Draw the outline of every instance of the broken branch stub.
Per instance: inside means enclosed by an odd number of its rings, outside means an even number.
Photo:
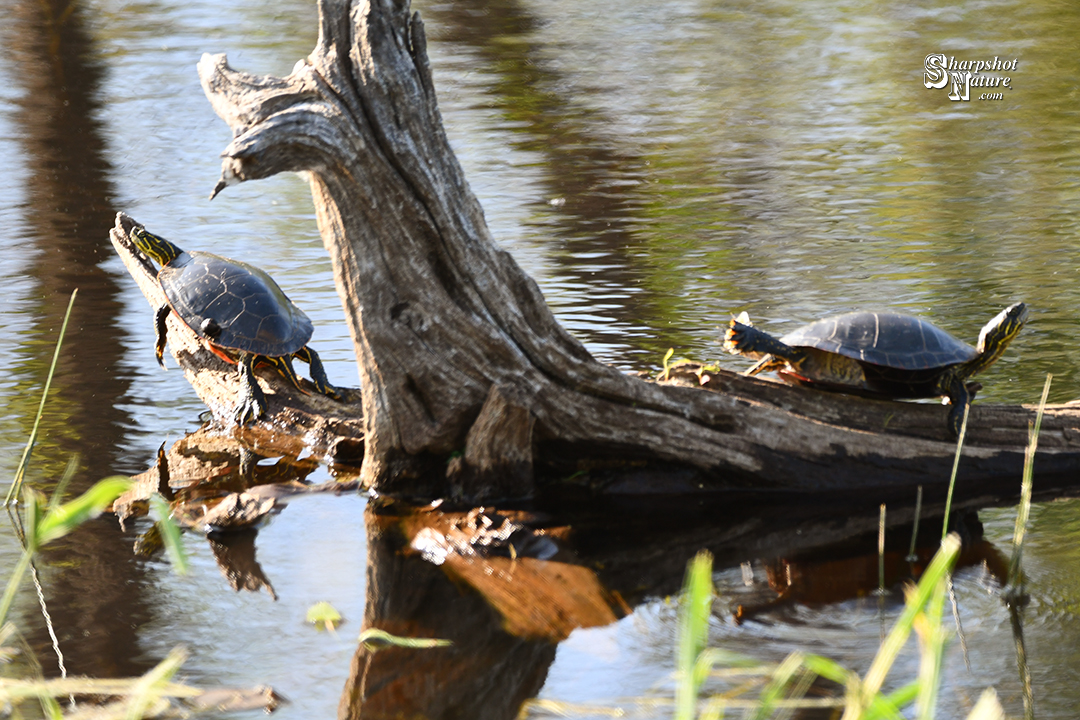
[[[449,494],[454,499],[480,503],[489,498],[523,498],[533,496],[533,431],[535,420],[528,408],[528,401],[513,389],[493,384],[487,399],[467,435],[463,454],[453,459],[448,466]]]
[[[405,3],[391,0],[321,1],[317,48],[285,78],[249,75],[229,68],[224,55],[204,56],[198,68],[207,97],[235,134],[224,154],[221,187],[286,171],[305,171],[309,176],[320,229],[355,346],[361,379],[366,440],[363,470],[365,482],[380,492],[432,496],[448,494],[446,460],[455,452],[469,454],[467,436],[495,386],[506,389],[530,418],[534,464],[564,469],[577,458],[616,462],[659,461],[697,468],[702,483],[839,489],[863,486],[871,477],[879,486],[906,487],[925,482],[927,471],[947,478],[954,447],[945,430],[945,409],[829,395],[716,372],[690,386],[651,383],[596,362],[554,319],[537,286],[493,240],[443,130],[426,53],[422,24]],[[1030,411],[1018,408],[985,416],[976,408],[969,431],[969,452],[979,460],[970,471],[979,477],[1019,472]],[[1061,410],[1055,469],[1080,465],[1077,433],[1077,413]],[[491,471],[469,480],[469,494],[482,493]],[[477,430],[477,448],[496,442],[491,432]],[[1055,426],[1052,412],[1043,428]],[[492,449],[491,458],[511,452]]]

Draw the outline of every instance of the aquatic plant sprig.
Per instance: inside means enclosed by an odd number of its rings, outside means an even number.
[[[1017,600],[1022,594],[1022,586],[1021,565],[1023,544],[1030,511],[1033,480],[1034,460],[1038,445],[1038,439],[1050,388],[1052,383],[1053,375],[1048,373],[1033,424],[1029,427],[1029,442],[1025,455],[1021,487],[1021,496],[1014,528],[1012,556],[1010,558],[1005,596],[1011,601]]]
[[[689,563],[679,615],[676,694],[674,712],[675,720],[711,720],[723,717],[724,710],[740,708],[752,712],[747,716],[760,720],[801,707],[842,707],[844,720],[903,719],[902,709],[914,705],[917,720],[932,720],[940,686],[943,653],[949,634],[942,624],[948,577],[961,548],[958,535],[948,535],[924,572],[918,584],[908,589],[905,607],[882,644],[864,678],[826,657],[795,652],[778,665],[761,664],[714,648],[704,647],[714,590],[711,581],[712,556],[703,551]],[[698,716],[698,691],[714,664],[742,665],[743,672],[768,678],[756,701],[721,695],[709,697]],[[918,634],[922,651],[919,678],[885,694],[881,691],[899,653],[913,630]],[[803,697],[814,677],[821,676],[847,689],[844,698],[810,699]],[[985,720],[999,704],[993,694],[985,694],[968,720]]]

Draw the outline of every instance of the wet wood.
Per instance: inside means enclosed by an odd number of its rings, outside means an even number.
[[[319,459],[310,455],[302,459],[273,452],[257,453],[214,424],[209,424],[174,443],[167,451],[162,446],[154,466],[133,477],[134,485],[114,502],[111,508],[123,526],[128,519],[146,514],[150,496],[156,492],[171,504],[174,519],[182,526],[206,532],[220,532],[251,527],[279,507],[279,502],[295,495],[325,492],[355,491],[359,485],[354,479],[317,485],[306,484],[305,478],[319,466]]]
[[[468,503],[481,502],[486,498],[524,498],[533,496],[533,433],[535,420],[528,408],[528,400],[518,396],[512,388],[492,385],[487,399],[467,435],[463,455],[452,459],[447,472],[450,498]]]
[[[558,532],[538,530],[526,524],[528,516],[517,514],[521,521],[515,521],[510,515],[487,508],[478,508],[466,513],[406,513],[398,527],[409,546],[426,560],[442,567],[449,577],[479,593],[500,614],[502,628],[512,635],[557,643],[566,638],[576,628],[608,625],[629,612],[617,596],[602,586],[594,571],[582,565],[572,553],[561,546]]]
[[[419,17],[394,0],[325,0],[320,3],[320,36],[316,49],[285,78],[251,75],[230,68],[224,55],[204,55],[198,70],[208,99],[233,131],[215,194],[230,185],[287,171],[303,171],[310,179],[317,217],[356,350],[362,385],[359,402],[340,405],[320,397],[291,393],[265,374],[259,380],[272,392],[269,418],[248,431],[261,442],[306,443],[331,458],[362,450],[364,483],[380,492],[415,497],[497,497],[527,491],[530,459],[538,483],[571,476],[601,492],[627,485],[624,476],[636,474],[638,491],[673,492],[739,487],[890,492],[947,482],[956,445],[946,432],[947,407],[858,398],[799,388],[698,366],[682,366],[662,382],[631,376],[598,362],[556,322],[536,285],[494,241],[443,131]],[[1033,411],[1030,407],[974,404],[960,472],[961,480],[1018,482]],[[1057,405],[1047,410],[1035,469],[1044,476],[1075,476],[1080,466],[1080,408]],[[236,387],[227,367],[190,343],[173,352],[198,391],[218,418],[227,418]],[[512,398],[519,429],[498,440],[485,408],[495,388]],[[497,467],[519,468],[505,485],[490,481]],[[113,237],[119,247],[124,228],[122,219]],[[641,474],[642,467],[670,471]]]

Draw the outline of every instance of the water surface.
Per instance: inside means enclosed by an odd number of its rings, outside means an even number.
[[[933,1],[894,9],[861,2],[517,2],[420,2],[445,126],[496,238],[538,282],[558,317],[599,359],[630,370],[656,368],[665,351],[742,368],[743,362],[723,356],[715,338],[731,313],[747,310],[758,324],[781,333],[827,313],[883,308],[922,315],[969,342],[1000,308],[1020,298],[1033,308],[1028,328],[983,379],[980,401],[1034,402],[1047,372],[1055,373],[1052,401],[1078,397],[1080,171],[1075,40],[1080,34],[1080,9],[1068,3],[983,2],[957,8]],[[204,100],[194,68],[202,52],[227,52],[234,68],[283,75],[315,45],[317,15],[311,3],[88,1],[57,25],[59,5],[8,0],[0,9],[0,199],[0,354],[7,372],[0,380],[0,476],[10,478],[27,437],[67,297],[78,286],[79,296],[29,480],[47,491],[76,456],[75,490],[113,472],[137,473],[151,464],[158,446],[198,427],[202,407],[179,371],[161,373],[152,358],[152,312],[109,249],[106,233],[119,209],[181,245],[255,261],[273,275],[316,322],[314,340],[333,382],[355,385],[356,366],[305,182],[293,175],[237,186],[208,203],[230,133]],[[258,536],[258,556],[280,597],[231,591],[201,537],[187,538],[196,563],[192,578],[176,578],[162,562],[136,560],[112,520],[97,520],[43,559],[42,580],[70,671],[105,676],[143,672],[178,643],[193,650],[186,672],[198,684],[275,685],[292,700],[281,717],[331,717],[347,676],[365,593],[363,499],[318,497],[297,502]],[[1041,717],[1073,718],[1080,581],[1076,553],[1080,506],[1069,501],[1034,507],[1025,561],[1032,595],[1025,628]],[[606,627],[575,631],[557,650],[540,695],[547,698],[590,703],[670,689],[674,608],[659,598],[645,598],[630,616]],[[878,607],[850,600],[796,608],[737,627],[718,604],[715,643],[763,659],[778,659],[794,648],[821,650],[862,671],[878,646]],[[976,568],[956,578],[972,671],[951,647],[941,717],[962,717],[983,686],[995,685],[1013,714],[1020,706],[1008,617]],[[922,87],[923,58],[934,51],[962,58],[1019,58],[1002,100],[949,102],[946,91]],[[317,634],[301,621],[309,603],[332,600],[349,620],[339,637]],[[51,650],[32,594],[21,595],[15,615],[49,668]],[[1012,532],[1012,508],[983,510],[987,539],[1004,552]],[[743,582],[737,561],[761,562],[749,552],[716,573],[725,597]],[[15,539],[0,532],[0,568],[14,564]]]

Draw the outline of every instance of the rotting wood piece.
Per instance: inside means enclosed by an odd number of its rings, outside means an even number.
[[[562,459],[637,460],[695,469],[701,487],[754,486],[823,489],[907,488],[920,483],[947,481],[955,447],[945,430],[946,408],[870,400],[789,387],[718,371],[694,387],[649,382],[596,362],[555,320],[535,284],[493,240],[442,129],[420,19],[394,0],[325,0],[320,3],[320,36],[316,49],[285,78],[250,75],[230,69],[224,55],[204,55],[198,70],[208,99],[233,130],[217,188],[286,171],[309,174],[319,227],[330,257],[360,365],[365,433],[364,482],[382,493],[439,497],[449,492],[444,463],[460,450],[493,385],[516,389],[534,422],[534,466],[564,467]],[[984,480],[1019,476],[1032,409],[975,405],[959,477]],[[1059,406],[1048,410],[1036,465],[1038,472],[1064,474],[1080,469],[1080,410]]]

